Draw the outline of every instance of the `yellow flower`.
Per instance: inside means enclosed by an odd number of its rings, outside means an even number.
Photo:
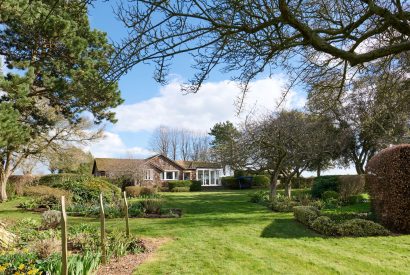
[[[4,272],[6,270],[6,266],[4,266],[0,265],[0,272]]]
[[[28,275],[32,275],[37,274],[38,270],[39,269],[33,269],[27,272]]]
[[[19,270],[23,270],[25,267],[25,265],[24,264],[20,264],[18,268]]]

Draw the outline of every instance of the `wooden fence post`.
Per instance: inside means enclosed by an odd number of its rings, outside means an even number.
[[[67,217],[65,207],[65,198],[63,195],[61,198],[61,229],[62,249],[62,259],[61,274],[64,275],[68,275],[68,259],[67,238]]]
[[[123,192],[124,204],[125,217],[126,227],[126,235],[128,238],[130,234],[129,225],[129,221],[128,204],[126,195],[126,191]]]
[[[105,215],[103,201],[103,196],[101,192],[100,194],[100,225],[101,231],[100,229],[101,241],[101,249],[102,257],[101,255],[102,264],[106,264],[107,261],[106,256],[106,242],[105,221]]]

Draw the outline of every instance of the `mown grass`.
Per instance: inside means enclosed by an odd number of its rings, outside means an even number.
[[[235,191],[184,193],[167,193],[163,195],[166,200],[166,207],[181,208],[185,211],[181,219],[132,219],[130,223],[132,231],[135,235],[155,237],[172,237],[171,241],[161,247],[150,260],[144,263],[135,270],[135,274],[307,274],[409,274],[410,266],[410,236],[369,237],[365,238],[325,238],[296,222],[290,213],[272,213],[266,207],[248,202],[249,191],[239,190]],[[108,220],[109,228],[124,228],[124,223],[121,219]],[[69,223],[89,222],[96,223],[96,219],[70,218]],[[4,204],[0,204],[0,218],[13,216],[9,209],[4,215],[3,210]]]

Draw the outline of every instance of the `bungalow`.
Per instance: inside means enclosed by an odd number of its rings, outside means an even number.
[[[159,154],[145,159],[125,159],[103,158],[95,158],[92,172],[94,176],[111,177],[113,178],[125,175],[130,175],[141,178],[140,183],[145,186],[162,186],[164,182],[174,180],[198,180],[202,182],[202,186],[221,186],[221,177],[225,176],[221,165],[216,163],[197,161],[174,161],[163,155]]]

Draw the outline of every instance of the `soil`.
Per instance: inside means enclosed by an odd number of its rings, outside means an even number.
[[[166,243],[172,239],[169,238],[143,238],[142,240],[145,248],[145,252],[133,255],[132,254],[121,257],[117,259],[112,259],[109,263],[105,265],[101,265],[98,269],[96,275],[131,275],[137,266],[150,259],[158,247]]]

